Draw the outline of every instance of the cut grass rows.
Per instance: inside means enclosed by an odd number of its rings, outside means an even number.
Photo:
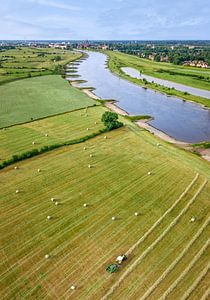
[[[185,247],[182,251],[176,258],[173,262],[164,272],[158,279],[147,291],[141,298],[141,300],[147,299],[154,290],[163,280],[168,274],[170,272],[171,272],[176,265],[183,257],[189,250],[190,248],[197,239],[201,234],[205,228],[206,228],[210,221],[210,218],[208,218],[193,237],[190,241]]]
[[[181,300],[185,300],[189,298],[189,297],[196,288],[198,285],[203,279],[206,275],[210,269],[210,263],[208,263],[206,267],[202,270],[196,279],[190,287],[184,294],[181,299]]]
[[[204,252],[206,251],[210,244],[210,240],[209,238],[199,251],[187,267],[176,280],[166,291],[160,298],[160,300],[165,300],[168,296],[176,287],[179,283],[184,277],[192,268],[196,262],[200,259]]]
[[[176,225],[180,218],[181,218],[196,199],[197,197],[201,192],[205,186],[207,182],[207,180],[205,180],[194,195],[187,204],[181,211],[177,216],[168,226],[159,236],[140,256],[136,259],[115,283],[109,290],[101,299],[103,300],[107,299],[110,295],[112,295],[116,288],[118,288],[120,284],[135,268],[148,254],[148,253],[154,249],[154,248],[164,237],[171,229],[172,227]]]

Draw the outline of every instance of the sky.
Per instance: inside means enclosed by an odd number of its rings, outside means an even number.
[[[194,39],[210,39],[210,0],[0,0],[0,39],[4,39],[11,40],[15,39],[32,40],[58,39],[65,40],[132,40],[168,40],[173,39],[177,40]]]

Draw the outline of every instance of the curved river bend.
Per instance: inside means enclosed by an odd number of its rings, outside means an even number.
[[[204,141],[210,141],[210,110],[205,109],[198,105],[175,97],[168,97],[165,95],[149,89],[146,90],[143,88],[112,74],[106,66],[107,57],[103,54],[94,52],[88,52],[88,58],[82,62],[77,67],[79,78],[69,78],[74,80],[75,79],[86,80],[86,83],[81,84],[82,87],[90,86],[95,88],[95,94],[103,99],[114,99],[118,101],[118,106],[132,115],[149,115],[155,118],[151,122],[150,120],[149,124],[178,140],[181,141],[193,143]]]

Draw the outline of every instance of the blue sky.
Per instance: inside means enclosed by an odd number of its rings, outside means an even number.
[[[1,0],[0,11],[0,39],[102,39],[136,39],[140,40],[151,39],[210,39],[210,0],[101,0],[16,0]]]

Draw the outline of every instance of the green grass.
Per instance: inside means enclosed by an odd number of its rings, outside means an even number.
[[[207,107],[210,107],[210,103],[209,99],[204,98],[185,93],[177,90],[168,88],[154,83],[146,83],[141,80],[133,78],[125,74],[121,69],[123,67],[131,67],[136,69],[148,75],[167,80],[173,81],[179,83],[184,84],[198,88],[210,90],[210,70],[202,70],[193,68],[191,71],[188,67],[177,66],[172,64],[166,63],[159,63],[144,59],[131,55],[123,54],[118,52],[108,51],[104,51],[109,57],[108,65],[111,71],[128,80],[132,82],[164,93],[171,96],[175,96],[191,101],[201,104]],[[198,77],[202,75],[205,79],[202,80]],[[176,76],[175,74],[177,72],[183,75]],[[196,77],[193,77],[187,75],[192,75]],[[171,72],[174,75],[170,75]],[[160,67],[162,71],[160,71]]]
[[[157,138],[127,121],[127,126],[107,133],[107,140],[101,135],[82,144],[69,146],[19,163],[19,170],[8,167],[0,172],[1,182],[4,187],[0,193],[2,211],[0,229],[3,256],[0,267],[1,277],[1,298],[6,299],[20,298],[41,299],[62,299],[72,297],[76,299],[100,299],[142,253],[163,233],[186,206],[204,182],[205,178],[210,179],[209,164],[201,159],[162,142],[160,147],[156,146]],[[209,181],[195,200],[155,248],[148,252],[147,256],[130,274],[114,292],[113,299],[134,299],[134,295],[138,297],[157,280],[161,274],[184,248],[206,220],[209,215],[208,199],[210,191]],[[127,251],[163,214],[177,199],[195,177],[196,171],[201,173],[188,192],[147,238],[143,244],[134,250],[117,274],[111,275],[105,271],[106,266],[115,260],[116,256]],[[196,253],[196,248],[201,248],[209,234],[206,228],[189,250],[188,254],[174,270],[172,276],[167,277],[154,293],[154,298],[163,293],[180,274]],[[194,266],[193,275],[187,274],[190,279],[181,281],[181,288],[173,290],[178,300],[188,288],[206,263],[207,257],[205,252]],[[50,201],[51,196],[59,200],[60,205],[56,206]],[[197,220],[193,224],[188,221],[195,215]],[[74,293],[70,289],[70,285],[77,285]],[[49,261],[44,258],[45,254],[51,254]],[[46,220],[48,215],[54,216],[51,221]],[[114,223],[111,219],[112,215],[118,217]],[[205,292],[204,288],[200,288],[200,296]],[[83,207],[84,202],[89,204],[88,208]],[[139,212],[139,217],[134,216],[135,211]],[[152,175],[147,175],[147,171],[152,171]],[[19,194],[15,194],[16,189],[20,190]],[[39,174],[37,168],[42,170]],[[93,168],[88,168],[89,163]]]
[[[20,123],[29,122],[33,117],[33,120],[43,118],[48,116],[78,109],[96,104],[97,103],[77,89],[69,85],[69,83],[58,75],[49,75],[40,77],[25,79],[13,82],[0,86],[0,128]]]
[[[46,75],[54,73],[57,66],[65,66],[68,62],[73,61],[82,57],[82,53],[58,49],[38,48],[27,48],[21,47],[14,49],[0,52],[0,84],[2,84],[19,79],[37,76]],[[60,56],[61,60],[55,62],[54,59],[58,56]]]
[[[1,162],[10,158],[14,155],[17,155],[33,149],[41,149],[42,147],[77,139],[98,131],[104,128],[103,124],[101,122],[101,117],[105,110],[106,109],[100,106],[96,106],[75,111],[51,117],[46,118],[32,122],[10,127],[5,130],[0,130],[0,162]],[[35,145],[31,144],[35,141]]]

